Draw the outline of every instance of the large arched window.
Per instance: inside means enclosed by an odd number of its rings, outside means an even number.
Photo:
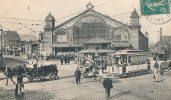
[[[67,31],[63,29],[58,29],[54,31],[53,41],[56,42],[68,42],[67,36],[68,38],[67,33]]]
[[[130,35],[129,37],[130,34],[128,30],[123,28],[119,28],[117,29],[113,32],[112,37],[114,41],[129,41]]]
[[[105,22],[101,19],[95,16],[90,16],[92,15],[85,17],[80,20],[74,27],[73,32],[74,33],[73,36],[73,40],[75,41],[80,40],[78,41],[83,42],[88,41],[88,40],[97,36],[102,38],[105,39],[106,39],[107,35],[107,27]]]

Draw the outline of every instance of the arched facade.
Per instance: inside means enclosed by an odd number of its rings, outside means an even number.
[[[130,48],[130,46],[135,49],[140,49],[140,47],[140,46],[144,46],[141,48],[147,50],[148,48],[148,39],[144,36],[140,30],[139,17],[137,14],[136,10],[134,10],[130,17],[131,21],[130,25],[127,25],[112,18],[108,16],[102,14],[93,10],[93,6],[92,4],[88,4],[87,8],[88,9],[78,15],[59,25],[54,28],[53,24],[49,30],[48,31],[47,25],[46,25],[44,33],[41,35],[45,37],[41,40],[42,45],[46,47],[49,50],[43,49],[39,49],[42,50],[47,51],[53,53],[51,54],[56,54],[58,51],[63,52],[67,52],[71,51],[75,52],[81,50],[83,44],[88,41],[98,37],[106,41],[110,41],[111,46],[114,50],[118,50],[128,48]],[[55,21],[53,16],[49,13],[50,18],[54,21],[50,20],[52,23],[53,22]],[[140,42],[140,40],[142,40],[145,42]],[[47,20],[46,23],[47,24],[49,20]],[[139,39],[142,38],[144,39]],[[141,44],[144,43],[143,45]]]

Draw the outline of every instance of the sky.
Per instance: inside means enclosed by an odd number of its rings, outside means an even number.
[[[30,35],[34,36],[30,39],[35,39],[38,37],[38,33],[43,30],[43,29],[45,25],[45,21],[44,21],[47,15],[48,15],[50,11],[56,20],[56,26],[73,17],[86,10],[86,5],[90,2],[96,7],[93,9],[102,14],[107,15],[126,24],[131,22],[130,21],[130,17],[131,13],[134,9],[135,8],[140,16],[141,30],[144,34],[147,30],[149,34],[149,43],[154,43],[158,41],[159,39],[159,31],[161,27],[163,30],[163,35],[171,36],[171,30],[170,25],[171,27],[171,21],[161,25],[161,24],[157,25],[150,22],[143,16],[141,15],[140,4],[140,0],[0,0],[0,24],[5,32],[5,30],[14,30],[18,32],[21,36],[26,38],[32,36]],[[25,20],[18,20],[20,19],[27,19]]]

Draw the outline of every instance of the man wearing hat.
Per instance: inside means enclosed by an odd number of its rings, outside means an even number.
[[[76,81],[77,85],[80,84],[81,70],[80,72],[79,67],[77,67],[77,69],[75,71],[75,75],[74,76],[76,77]]]
[[[113,88],[112,81],[113,80],[109,79],[109,75],[108,74],[106,79],[104,79],[103,83],[104,89],[105,87],[106,98],[109,98],[110,96],[110,89]]]

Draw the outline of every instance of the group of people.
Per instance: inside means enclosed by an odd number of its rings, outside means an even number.
[[[25,95],[24,94],[24,88],[23,79],[23,75],[24,69],[20,67],[22,66],[18,65],[17,66],[16,65],[17,69],[12,68],[12,69],[7,66],[6,67],[5,74],[7,78],[6,83],[6,87],[8,84],[8,79],[11,79],[12,82],[14,82],[12,83],[16,85],[15,94]],[[17,83],[15,83],[12,77],[15,75],[17,75]],[[19,73],[14,73],[13,70],[16,71],[14,70],[19,70],[17,72]]]
[[[70,63],[70,56],[68,55],[63,55],[60,57],[61,65],[63,65],[63,63],[68,64]]]

